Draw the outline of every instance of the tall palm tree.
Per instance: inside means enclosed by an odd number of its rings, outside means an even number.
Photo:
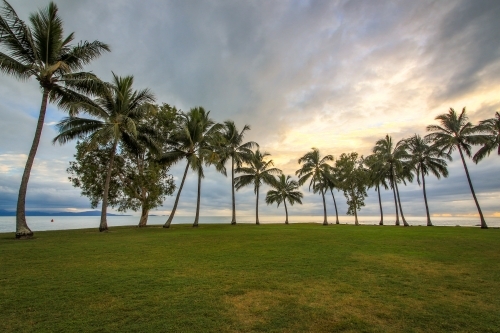
[[[430,172],[435,175],[438,179],[442,176],[447,177],[448,175],[447,164],[445,160],[451,161],[451,156],[435,146],[428,144],[428,140],[421,138],[420,135],[415,134],[414,136],[406,140],[408,151],[412,158],[412,164],[417,176],[417,181],[420,186],[420,174],[422,177],[423,192],[427,217],[427,226],[432,226],[427,200],[425,184],[425,176]]]
[[[260,186],[264,183],[272,186],[275,182],[273,175],[281,174],[281,170],[274,168],[274,164],[272,160],[266,161],[265,158],[271,155],[267,152],[261,153],[258,149],[254,152],[252,152],[251,157],[247,163],[248,166],[241,166],[236,169],[236,173],[242,173],[244,174],[235,178],[235,184],[236,190],[238,190],[245,186],[252,184],[254,185],[254,192],[256,195],[256,224],[259,225],[258,207],[259,199],[259,192]]]
[[[386,182],[388,172],[387,168],[383,168],[388,164],[381,163],[378,159],[380,157],[376,154],[373,154],[366,157],[364,160],[365,165],[368,167],[367,174],[368,172],[369,187],[374,187],[378,194],[379,207],[380,211],[380,218],[379,225],[383,225],[383,211],[380,192],[380,184],[386,189],[388,189],[388,186]]]
[[[193,227],[197,227],[199,222],[199,216],[201,193],[201,179],[204,178],[203,165],[215,164],[217,170],[225,174],[225,169],[221,162],[221,157],[216,151],[222,140],[221,130],[223,125],[215,123],[209,116],[210,111],[205,111],[204,107],[196,107],[191,109],[188,113],[181,115],[182,119],[181,126],[172,136],[168,141],[173,147],[172,151],[165,154],[161,161],[165,163],[174,163],[186,158],[187,162],[183,177],[176,198],[172,211],[163,227],[169,228],[174,217],[180,196],[189,167],[198,174],[197,205],[195,219],[193,223]]]
[[[377,141],[375,146],[372,151],[377,157],[377,168],[389,178],[390,185],[393,190],[394,199],[396,214],[396,220],[395,225],[400,225],[399,218],[397,194],[399,197],[399,191],[397,191],[398,174],[403,173],[404,162],[409,160],[409,155],[406,151],[405,146],[405,142],[402,140],[395,145],[394,145],[391,137],[386,134],[385,138]],[[409,226],[403,216],[402,215],[404,225]]]
[[[68,110],[68,103],[87,100],[86,95],[100,88],[99,81],[95,75],[85,72],[79,72],[84,66],[100,56],[103,52],[111,50],[107,45],[98,41],[90,42],[85,41],[75,45],[71,44],[74,38],[73,32],[64,38],[63,23],[57,13],[59,8],[51,2],[48,7],[29,16],[31,27],[20,19],[11,5],[4,0],[0,8],[0,71],[24,81],[32,77],[36,78],[42,91],[42,100],[34,137],[25,167],[20,186],[17,205],[16,220],[16,238],[29,238],[34,235],[26,223],[25,207],[26,193],[31,170],[38,147],[44,122],[48,101],[55,103],[62,109]]]
[[[400,182],[406,185],[406,180],[412,182],[414,178],[413,171],[410,160],[405,160],[402,164],[402,168],[396,173],[395,180],[394,184],[395,184],[397,198],[402,220],[405,227],[409,226],[404,216],[400,195],[398,184]],[[402,143],[404,144],[406,150],[406,143]]]
[[[232,201],[232,218],[231,223],[232,225],[236,224],[235,188],[234,173],[235,167],[241,167],[243,163],[249,161],[252,152],[251,149],[259,146],[256,142],[250,141],[243,144],[243,138],[246,131],[251,129],[249,125],[245,125],[241,132],[239,132],[234,122],[230,120],[224,121],[223,138],[223,149],[225,153],[224,155],[225,159],[231,158],[231,167]]]
[[[483,145],[474,156],[473,160],[476,164],[491,153],[496,147],[497,151],[497,154],[500,155],[500,113],[496,111],[495,118],[491,118],[486,120],[480,121],[478,129],[486,134],[484,135],[485,139]]]
[[[334,189],[338,188],[339,181],[336,175],[337,171],[335,167],[331,167],[326,170],[322,177],[321,181],[320,181],[313,185],[313,193],[317,193],[323,191],[327,191],[329,190],[332,196],[333,201],[336,215],[336,224],[340,224],[338,216],[338,211],[335,197],[333,191]]]
[[[284,174],[280,174],[272,185],[272,187],[276,189],[268,191],[265,200],[268,205],[270,204],[277,203],[278,208],[281,202],[285,203],[284,204],[285,210],[286,215],[285,224],[288,224],[288,213],[286,203],[287,199],[291,206],[296,202],[302,204],[301,199],[303,198],[303,194],[299,191],[297,191],[299,185],[297,181],[291,180],[291,176],[286,176],[286,179]]]
[[[310,179],[309,190],[313,189],[314,193],[321,192],[323,201],[324,217],[323,225],[328,225],[326,209],[325,194],[327,188],[325,179],[329,173],[331,166],[326,162],[335,160],[332,155],[327,155],[321,158],[319,149],[313,147],[311,152],[307,153],[298,160],[299,165],[303,163],[301,168],[295,172],[299,179],[299,185],[302,185]],[[320,186],[321,183],[325,186]]]
[[[468,120],[465,107],[459,115],[451,107],[448,113],[439,115],[435,119],[440,121],[441,125],[431,125],[427,126],[427,131],[432,132],[425,137],[435,144],[438,148],[450,154],[455,150],[458,150],[463,164],[472,195],[476,205],[480,218],[481,228],[488,228],[484,218],[478,201],[475,194],[464,156],[464,152],[469,157],[471,157],[471,145],[482,144],[485,138],[484,135],[477,134],[482,129],[472,125]]]
[[[138,121],[148,113],[153,108],[154,96],[149,89],[133,90],[133,76],[119,77],[113,73],[113,80],[99,95],[94,101],[77,102],[71,105],[72,109],[86,113],[93,118],[83,118],[75,116],[71,116],[64,119],[58,124],[59,134],[52,141],[64,144],[71,140],[78,138],[88,140],[91,147],[111,143],[112,145],[103,194],[99,231],[108,231],[106,215],[107,211],[109,186],[115,157],[118,145],[124,141],[130,142],[137,139],[137,131]]]

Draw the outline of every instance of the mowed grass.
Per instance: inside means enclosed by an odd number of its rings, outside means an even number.
[[[293,224],[289,225],[201,225],[198,229],[185,225],[174,225],[169,231],[156,226],[143,229],[131,227],[112,228],[109,233],[100,233],[94,229],[46,232],[35,232],[36,240],[16,241],[13,234],[0,234],[0,332],[358,332],[500,332],[500,230],[456,227],[412,227]]]

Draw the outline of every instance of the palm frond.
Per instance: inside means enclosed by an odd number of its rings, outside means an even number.
[[[17,78],[22,80],[26,80],[30,78],[34,73],[31,66],[22,63],[1,52],[0,53],[0,71],[6,74],[11,75]]]
[[[59,80],[59,82],[62,82],[66,87],[83,94],[90,95],[98,96],[103,94],[106,90],[111,88],[109,84],[99,79],[95,74],[87,72],[78,72],[76,73],[71,73],[63,75]]]
[[[4,44],[10,52],[10,56],[26,66],[29,64],[35,63],[38,59],[35,54],[36,46],[33,40],[31,31],[25,23],[25,22],[20,19],[14,9],[7,1],[3,0],[3,4],[0,10],[0,43]]]
[[[111,52],[110,47],[106,44],[99,41],[87,42],[89,41],[84,41],[73,47],[66,53],[61,56],[61,60],[68,66],[71,71],[80,70],[87,64],[99,57],[105,52]],[[65,45],[71,40],[73,36],[71,35],[61,44]]]

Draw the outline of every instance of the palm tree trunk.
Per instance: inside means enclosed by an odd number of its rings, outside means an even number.
[[[189,161],[188,161],[186,166],[184,174],[179,188],[173,208],[169,216],[169,217],[163,227],[164,228],[169,228],[171,224],[176,211],[176,210],[182,189],[185,181],[189,166]]]
[[[472,194],[480,216],[481,226],[482,229],[487,229],[488,227],[485,221],[481,210],[477,199],[474,191],[473,186],[471,181],[466,163],[460,146],[458,144],[457,146],[463,163],[467,178]]]
[[[116,149],[118,142],[116,138],[113,144],[109,162],[108,167],[103,196],[101,213],[101,217],[99,229],[100,232],[106,231],[108,230],[107,221],[106,217],[107,213],[108,195],[114,160],[116,152]]]
[[[408,227],[409,225],[405,219],[404,214],[402,208],[400,197],[399,191],[398,189],[397,182],[396,180],[395,185],[399,207],[401,214],[402,220],[405,227]]]
[[[288,215],[286,203],[286,200],[284,200],[284,204],[286,216],[285,224],[289,224],[288,219]]]
[[[380,212],[381,217],[380,220],[379,225],[383,225],[383,213],[381,200],[380,189],[379,185],[377,183],[377,189],[379,202]]]
[[[25,204],[26,198],[27,188],[31,171],[40,140],[46,112],[49,90],[50,89],[44,88],[42,98],[42,102],[36,128],[35,134],[22,177],[18,197],[16,215],[16,239],[28,239],[33,237],[33,233],[28,226],[26,220]]]
[[[141,214],[140,221],[138,225],[138,227],[146,227],[148,219],[149,209],[148,210],[145,203],[143,203],[142,208]]]
[[[200,206],[201,188],[201,169],[198,174],[198,185],[197,198],[197,202],[195,219],[193,225],[193,227],[198,227],[199,217]]]
[[[333,191],[334,190],[330,189],[332,196],[334,204],[336,215],[336,224],[339,224],[338,212],[335,198],[333,192]]]
[[[396,192],[394,184],[394,182],[391,178],[391,184],[393,191],[394,200],[396,213],[396,220],[395,225],[398,226],[400,225],[399,218],[398,207],[397,205]]]
[[[322,195],[323,204],[324,210],[324,220],[323,225],[328,225],[327,218],[326,205],[324,193],[326,191],[321,191]]]
[[[256,225],[260,225],[258,213],[258,209],[259,193],[259,188],[257,185],[256,198]]]
[[[401,198],[399,196],[398,182],[395,182],[396,186],[396,193],[398,196],[399,210],[401,213],[401,219],[403,220],[403,224],[405,227],[409,227],[410,225],[406,221],[405,217],[403,213],[403,206],[401,206]]]
[[[427,217],[427,226],[433,226],[432,222],[431,221],[430,216],[427,199],[426,194],[425,182],[425,178],[423,173],[422,171],[422,175],[423,191],[424,199],[426,211]]]
[[[234,159],[232,156],[231,160],[232,168],[231,172],[232,182],[232,218],[231,225],[235,225],[236,223],[235,203],[235,193],[234,174]]]

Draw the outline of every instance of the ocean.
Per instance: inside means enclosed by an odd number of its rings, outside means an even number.
[[[27,221],[28,225],[32,231],[60,230],[92,228],[99,228],[100,216],[58,216],[54,217],[46,216],[28,216]],[[459,217],[432,217],[431,220],[435,226],[448,226],[479,227],[479,218],[475,217]],[[137,225],[139,221],[139,216],[109,216],[107,219],[108,227],[118,226]],[[199,223],[201,227],[204,224],[229,224],[231,220],[231,216],[201,216]],[[289,216],[289,223],[323,223],[323,216]],[[4,233],[15,232],[15,217],[0,217],[0,233]],[[259,216],[260,224],[273,223],[284,223],[285,216],[264,216]],[[405,216],[408,223],[413,226],[426,226],[426,218],[421,216]],[[359,224],[370,225],[378,224],[380,216],[358,216]],[[149,216],[148,225],[156,225],[160,226],[165,223],[167,216]],[[194,220],[194,216],[176,216],[173,221],[173,224],[191,224]],[[489,227],[495,227],[500,228],[500,217],[487,217],[486,222]],[[237,216],[238,223],[255,223],[255,216]],[[339,220],[341,224],[354,224],[354,216],[339,216]],[[395,217],[389,215],[384,217],[384,225],[394,225]],[[335,216],[328,216],[328,223],[335,223]]]

